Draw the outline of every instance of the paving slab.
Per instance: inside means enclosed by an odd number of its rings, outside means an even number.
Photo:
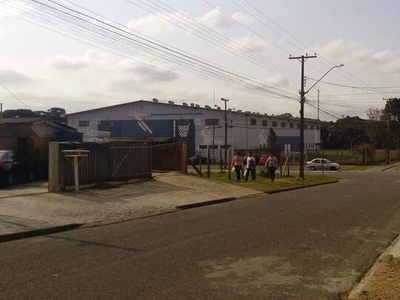
[[[177,173],[161,173],[155,175],[152,180],[120,185],[105,189],[95,188],[82,190],[78,193],[72,191],[57,194],[45,192],[43,189],[48,187],[44,185],[35,186],[30,185],[14,189],[1,190],[0,205],[0,235],[6,235],[50,227],[64,226],[70,224],[102,224],[111,223],[122,220],[129,220],[146,216],[169,212],[177,210],[177,206],[207,202],[218,203],[214,201],[220,199],[236,198],[261,194],[261,192],[201,178],[196,176]]]
[[[11,187],[7,188],[0,189],[0,199],[3,198],[15,197],[19,196],[30,195],[39,194],[43,194],[48,192],[48,186],[47,182],[36,182],[34,183],[30,183]]]

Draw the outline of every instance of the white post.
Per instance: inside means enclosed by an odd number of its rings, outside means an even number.
[[[79,158],[78,156],[74,156],[74,171],[75,187],[75,191],[78,192],[79,190]]]

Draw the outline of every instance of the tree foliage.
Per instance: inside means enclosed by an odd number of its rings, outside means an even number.
[[[29,109],[15,109],[5,110],[2,115],[3,118],[40,118],[57,121],[60,122],[65,122],[66,118],[65,117],[65,113],[66,113],[65,109],[61,108],[54,107],[46,111],[33,111]]]
[[[383,119],[384,115],[384,109],[374,108],[369,108],[366,112],[367,115],[369,120],[376,121],[381,121]]]

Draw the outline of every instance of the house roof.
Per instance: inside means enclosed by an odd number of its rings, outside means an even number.
[[[43,120],[43,118],[37,117],[31,118],[27,117],[29,118],[1,118],[0,120],[0,124],[27,124]]]

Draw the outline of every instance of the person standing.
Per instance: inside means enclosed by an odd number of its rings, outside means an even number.
[[[274,182],[275,178],[275,172],[278,166],[278,161],[276,157],[271,153],[270,154],[266,161],[265,165],[266,169],[267,167],[270,175],[271,181],[272,182]]]
[[[233,156],[231,166],[235,169],[237,181],[238,183],[241,179],[241,174],[242,170],[243,160],[242,156],[240,152],[238,152]]]
[[[252,152],[249,152],[248,156],[247,154],[246,167],[246,172],[245,181],[248,181],[249,174],[251,173],[252,179],[254,182],[256,178],[256,162],[254,157],[253,156]]]

